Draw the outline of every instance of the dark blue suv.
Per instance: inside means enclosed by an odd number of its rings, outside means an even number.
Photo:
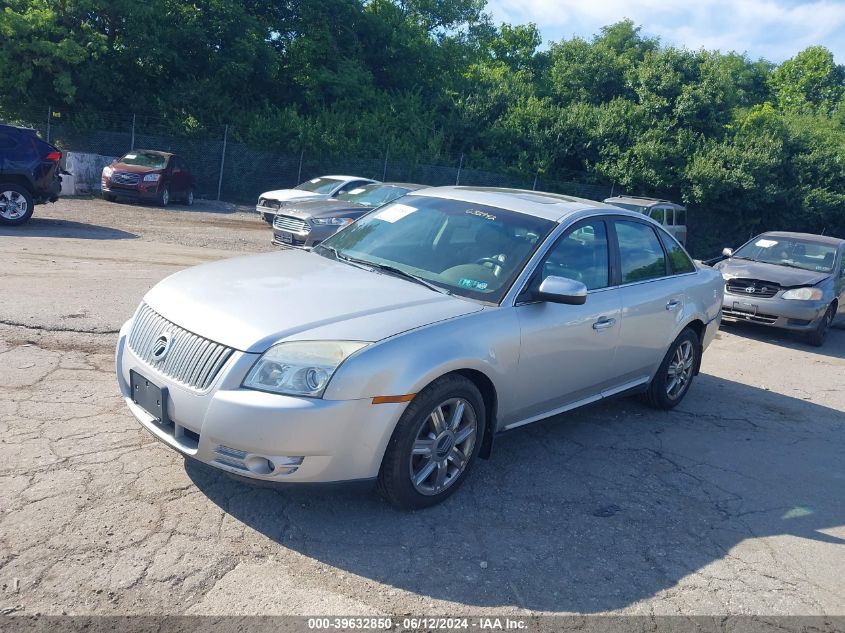
[[[57,200],[61,187],[59,164],[61,153],[57,148],[39,138],[34,130],[0,124],[0,224],[21,224],[29,220],[33,212],[34,205]]]

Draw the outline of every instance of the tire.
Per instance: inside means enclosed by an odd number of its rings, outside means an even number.
[[[163,207],[167,207],[170,201],[170,197],[169,188],[165,186],[159,191],[157,200],[158,206]]]
[[[26,223],[31,217],[34,209],[34,201],[32,196],[28,189],[16,183],[0,183],[0,224],[7,225],[18,225]]]
[[[454,493],[462,483],[478,455],[485,431],[486,410],[483,398],[476,385],[463,376],[452,374],[435,380],[414,398],[403,413],[389,441],[378,476],[378,491],[395,507],[402,510],[420,509],[440,503]],[[437,416],[438,409],[443,415]]]
[[[692,329],[685,329],[672,344],[660,365],[645,394],[645,400],[652,407],[663,410],[667,410],[675,407],[682,401],[689,389],[700,362],[701,350],[701,345],[697,335]]]
[[[103,199],[108,202],[115,202],[116,200],[116,195],[106,194],[105,193],[101,195]]]
[[[836,310],[834,305],[832,303],[827,309],[824,315],[815,329],[810,331],[806,335],[806,339],[809,344],[816,347],[820,347],[824,345],[827,335],[834,318]]]
[[[189,189],[184,198],[183,199],[183,204],[186,206],[193,206],[194,202],[194,193],[193,189]]]

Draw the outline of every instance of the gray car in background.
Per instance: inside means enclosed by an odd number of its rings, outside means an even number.
[[[291,203],[278,212],[273,222],[273,243],[285,247],[312,248],[338,231],[373,209],[424,187],[424,185],[405,183],[377,183],[361,186],[339,194],[334,198]]]
[[[702,354],[719,330],[722,278],[710,267],[697,267],[677,241],[648,217],[597,202],[529,191],[449,187],[422,189],[372,211],[310,251],[295,249],[213,262],[174,274],[155,286],[120,331],[116,357],[118,384],[130,411],[151,434],[181,454],[235,475],[275,483],[371,481],[399,508],[423,508],[453,494],[478,456],[489,457],[495,435],[616,395],[641,392],[653,406],[667,410],[682,401],[698,371]]]
[[[725,259],[714,264],[725,280],[723,316],[727,319],[761,324],[804,333],[809,343],[818,346],[823,345],[828,331],[845,297],[845,240],[832,237],[792,232],[769,232],[757,236],[734,251],[726,248],[723,252]]]

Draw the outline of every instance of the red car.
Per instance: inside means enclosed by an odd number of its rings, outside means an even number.
[[[130,152],[105,167],[102,172],[102,195],[105,200],[114,201],[118,196],[146,201],[152,201],[163,207],[168,205],[170,201],[180,201],[187,205],[193,204],[194,192],[194,178],[183,159],[171,153],[152,150],[137,149]]]

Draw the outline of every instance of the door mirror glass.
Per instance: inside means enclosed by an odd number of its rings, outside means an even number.
[[[722,255],[728,258],[732,257],[734,251],[730,248],[724,248],[722,251]]]
[[[581,305],[586,302],[588,290],[586,285],[581,282],[563,277],[549,276],[542,281],[536,294],[539,300],[555,303],[574,305]]]

